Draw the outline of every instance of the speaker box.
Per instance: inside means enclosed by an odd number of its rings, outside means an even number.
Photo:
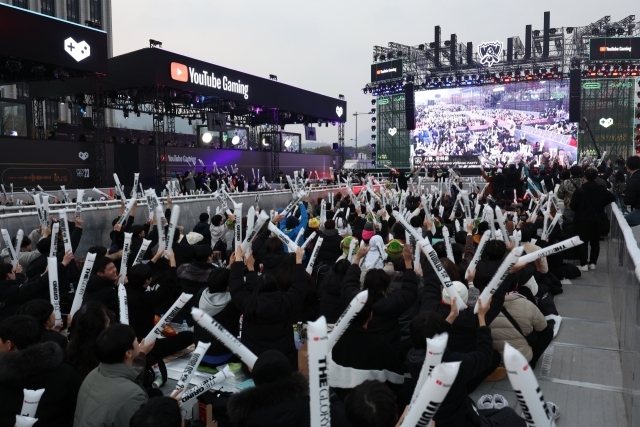
[[[581,82],[581,70],[576,69],[570,71],[570,87],[569,110],[569,121],[574,122],[580,122],[581,118],[581,91],[582,87]]]
[[[415,119],[415,108],[414,87],[414,83],[406,83],[405,86],[405,102],[406,124],[406,130],[415,130],[416,126]]]

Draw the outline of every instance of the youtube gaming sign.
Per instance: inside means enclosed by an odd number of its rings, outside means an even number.
[[[108,57],[107,35],[104,31],[73,23],[2,3],[0,3],[0,57],[10,57],[16,60],[34,61],[32,63],[53,67],[58,67],[69,71],[106,73]],[[55,78],[51,75],[46,77]]]
[[[590,38],[590,60],[640,60],[640,37],[611,37],[607,38]]]

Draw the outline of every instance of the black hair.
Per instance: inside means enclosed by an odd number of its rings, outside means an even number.
[[[27,315],[32,317],[36,319],[44,330],[44,326],[48,321],[50,317],[54,310],[53,305],[49,301],[42,299],[34,299],[27,302],[20,306],[16,312],[16,314],[21,315]]]
[[[596,179],[598,175],[598,171],[597,170],[593,168],[590,168],[585,171],[584,175],[587,180],[587,181],[591,182],[595,180]]]
[[[446,247],[444,241],[439,241],[433,245],[433,248],[439,258],[446,258]]]
[[[213,254],[213,250],[211,246],[207,245],[196,245],[195,250],[194,261],[199,262],[207,262],[208,258]]]
[[[137,264],[137,265],[130,267],[127,272],[127,276],[128,280],[127,287],[134,289],[139,288],[141,289],[146,281],[152,277],[153,271],[151,267],[147,264]]]
[[[32,242],[30,238],[26,236],[24,236],[22,241],[20,249],[31,246]]]
[[[261,293],[265,293],[278,291],[277,283],[274,277],[270,274],[266,274],[264,275],[258,276],[254,287],[246,305],[243,314],[248,318],[254,315],[257,310],[258,304],[258,300]]]
[[[166,396],[152,398],[140,407],[131,418],[129,423],[129,427],[182,427],[182,417],[180,407],[176,399]]]
[[[95,262],[106,256],[107,252],[107,248],[106,248],[102,246],[93,246],[88,249],[87,253],[92,253],[96,254]]]
[[[526,242],[530,242],[532,237],[532,233],[530,228],[528,227],[522,227],[520,231],[521,235],[521,237],[520,241],[524,243]]]
[[[325,231],[326,230],[335,229],[335,221],[332,219],[327,219],[324,224]]]
[[[451,325],[446,321],[442,315],[434,311],[422,311],[410,322],[410,334],[412,342],[414,348],[419,349],[426,349],[426,338],[432,339],[436,335],[451,331]]]
[[[132,235],[132,239],[138,238],[144,230],[144,226],[139,224],[135,224],[133,225],[132,225],[129,231]]]
[[[230,274],[230,270],[226,268],[217,268],[212,270],[208,278],[208,288],[209,292],[214,293],[222,293],[227,291],[229,284]]]
[[[71,331],[71,337],[67,353],[68,362],[83,379],[91,370],[98,366],[98,361],[95,355],[94,349],[96,340],[100,333],[106,329],[106,324],[109,317],[108,311],[104,305],[97,301],[83,302],[81,307],[73,316]]]
[[[395,427],[398,418],[397,414],[396,397],[386,384],[373,380],[367,380],[353,389],[347,396],[345,400],[345,410],[347,418],[352,425],[357,426],[380,427]]]
[[[50,250],[51,242],[51,237],[48,237],[40,239],[36,245],[36,249],[42,254],[49,254]]]
[[[395,238],[404,240],[405,238],[405,227],[399,222],[397,222],[393,227],[392,231]]]
[[[266,252],[269,253],[284,252],[283,245],[279,238],[275,237],[269,237],[271,238],[267,239],[266,246]]]
[[[111,259],[105,256],[96,261],[94,264],[92,272],[94,274],[100,273],[104,273],[106,269],[109,264],[114,263]]]
[[[123,363],[126,351],[134,349],[133,342],[136,338],[135,332],[131,326],[122,324],[114,324],[103,330],[97,338],[95,344],[95,356],[100,363],[111,364]]]
[[[640,169],[640,157],[634,155],[627,158],[626,165],[628,169],[634,171]]]
[[[13,264],[5,263],[1,263],[0,266],[0,280],[8,280],[8,276],[14,269],[12,265]]]
[[[385,294],[389,287],[391,280],[388,274],[384,270],[380,269],[371,269],[365,274],[363,286],[363,290],[369,290],[369,299],[376,299],[381,297]]]
[[[479,223],[477,227],[477,232],[479,235],[483,235],[485,231],[489,230],[489,225],[487,221],[483,221]]]
[[[295,254],[291,253],[287,253],[283,258],[281,262],[277,273],[275,277],[278,286],[278,290],[285,292],[290,288],[294,280],[293,273],[296,263],[296,259]]]
[[[199,216],[199,221],[205,223],[207,223],[209,220],[209,214],[205,213],[201,213]]]
[[[220,226],[222,222],[222,216],[220,215],[214,215],[211,219],[211,224],[215,226]]]
[[[42,330],[42,327],[34,317],[26,315],[16,315],[7,318],[0,323],[0,339],[4,342],[11,341],[19,351],[39,342]]]
[[[421,227],[423,223],[423,221],[421,217],[416,215],[416,216],[411,217],[410,221],[410,225],[414,227]]]
[[[363,306],[361,310],[354,317],[351,324],[355,327],[363,327],[369,320],[372,314],[373,310],[373,306],[375,302],[380,298],[378,297],[373,297],[370,291],[368,300]]]
[[[492,261],[495,260],[502,260],[506,252],[506,246],[504,241],[498,240],[489,240],[486,245],[483,251],[482,258],[487,259]]]
[[[467,231],[461,230],[457,232],[456,232],[454,236],[455,242],[461,245],[466,245],[466,243]]]
[[[460,272],[456,264],[446,257],[440,257],[440,261],[451,280],[458,281],[460,280]]]
[[[347,259],[343,259],[338,261],[331,267],[331,268],[333,272],[340,276],[345,276],[348,269],[351,264]]]

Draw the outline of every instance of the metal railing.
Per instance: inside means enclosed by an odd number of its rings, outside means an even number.
[[[631,229],[616,204],[611,204],[611,228],[610,235],[607,241],[607,272],[610,278],[614,318],[619,344],[623,384],[623,397],[627,413],[628,425],[638,425],[640,421],[640,400],[636,400],[640,395],[640,249]]]

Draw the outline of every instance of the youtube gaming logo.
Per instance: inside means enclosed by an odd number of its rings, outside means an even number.
[[[171,79],[182,82],[188,82],[189,77],[188,76],[188,70],[187,66],[176,62],[171,62]]]

